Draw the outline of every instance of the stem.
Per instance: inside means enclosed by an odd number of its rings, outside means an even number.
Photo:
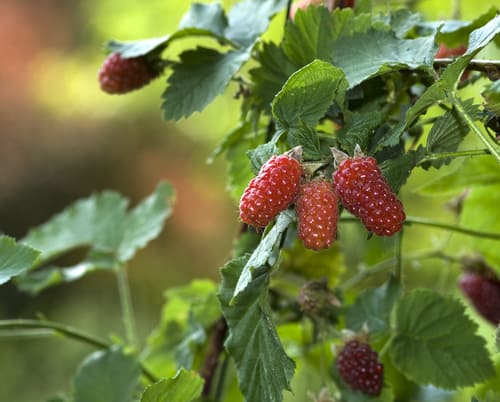
[[[44,329],[53,331],[53,333],[62,335],[66,337],[89,345],[101,349],[108,349],[112,346],[104,340],[70,326],[55,322],[45,320],[19,319],[14,319],[10,320],[0,320],[0,329],[18,329],[22,328],[35,329]],[[159,381],[146,367],[139,363],[140,369],[143,375],[152,383]]]
[[[471,129],[481,140],[484,144],[495,157],[499,163],[500,161],[500,148],[496,141],[490,137],[487,133],[485,133],[475,124],[473,120],[467,112],[463,107],[461,102],[455,95],[454,93],[450,93],[449,98],[457,110],[462,116]]]
[[[286,11],[285,21],[284,24],[284,28],[286,28],[287,21],[291,19],[290,16],[291,7],[293,0],[288,0]]]
[[[224,342],[228,327],[225,319],[222,317],[215,323],[211,344],[204,361],[200,373],[201,377],[205,380],[202,396],[209,398],[212,384],[221,353],[222,353],[224,346]],[[225,376],[225,370],[220,370],[219,376]],[[219,378],[219,383],[224,380]]]
[[[396,335],[391,335],[391,337],[387,340],[382,348],[378,354],[380,359],[382,358],[389,349],[393,340],[395,336]]]
[[[403,275],[402,273],[403,269],[402,252],[402,248],[403,232],[404,228],[402,228],[400,232],[397,235],[396,241],[395,264],[394,274],[396,279],[398,280],[401,285],[403,281]]]
[[[463,151],[451,152],[437,153],[429,155],[425,157],[419,161],[418,166],[426,162],[431,161],[442,159],[452,158],[465,157],[485,155],[489,155],[492,153],[487,149],[479,149],[477,150],[467,150]]]
[[[229,360],[228,356],[225,356],[223,360],[219,371],[217,385],[216,384],[215,397],[215,401],[217,402],[222,401],[223,394],[225,381],[227,370],[229,364]]]
[[[489,73],[492,71],[496,71],[500,69],[500,60],[473,59],[468,63],[467,69]],[[441,67],[445,67],[455,61],[455,58],[438,58],[434,60],[433,66],[437,68]]]
[[[484,232],[466,228],[456,225],[437,222],[424,218],[407,216],[404,225],[410,226],[411,225],[419,225],[432,227],[436,228],[460,233],[471,236],[487,238],[496,240],[500,240],[500,233]],[[340,221],[345,222],[359,222],[359,218],[348,216],[340,217]]]
[[[116,273],[117,281],[122,314],[122,320],[125,328],[127,341],[131,346],[136,347],[137,345],[136,328],[130,289],[125,265],[117,266]]]

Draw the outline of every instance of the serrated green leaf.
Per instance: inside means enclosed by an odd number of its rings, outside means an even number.
[[[303,122],[297,127],[290,127],[287,131],[287,142],[289,147],[292,148],[297,146],[301,146],[302,152],[302,156],[303,160],[317,160],[321,158],[321,150],[319,137],[314,129],[308,126]]]
[[[500,80],[497,80],[486,87],[484,91],[481,94],[486,101],[485,108],[493,112],[497,115],[500,115]]]
[[[287,0],[261,0],[257,2],[253,0],[244,0],[234,5],[228,14],[229,25],[225,33],[225,37],[239,44],[243,47],[251,47],[256,40],[267,28],[271,17],[287,6]]]
[[[188,117],[195,112],[203,110],[215,97],[223,92],[234,74],[239,70],[241,66],[250,56],[250,49],[236,50],[223,53],[208,48],[198,47],[196,49],[183,52],[180,56],[180,62],[172,67],[173,71],[168,80],[168,86],[163,95],[162,109],[166,120],[177,120]]]
[[[341,108],[343,106],[347,84],[344,78],[342,71],[328,63],[320,60],[315,60],[294,73],[287,81],[281,90],[276,96],[272,104],[272,112],[280,128],[287,129],[291,127],[300,127],[300,123],[302,122],[311,128],[315,127],[330,105],[335,101]]]
[[[465,227],[481,231],[496,233],[500,233],[500,210],[498,207],[500,204],[500,184],[495,184],[472,188],[464,201],[462,212],[460,218],[460,223]],[[480,253],[491,266],[496,268],[500,274],[500,255],[499,251],[500,241],[484,239],[479,237],[471,237],[466,240],[468,246],[476,252]]]
[[[358,145],[364,150],[368,149],[371,137],[373,136],[374,130],[384,122],[384,115],[378,111],[369,111],[364,113],[354,112],[345,113],[345,124],[341,129],[337,131],[337,138],[341,148],[351,155],[353,154],[355,146]]]
[[[231,304],[236,285],[241,271],[248,262],[248,257],[243,257],[230,261],[222,270],[222,283],[218,294],[221,305],[230,330],[230,334],[226,341],[225,346],[234,360],[237,369],[240,388],[247,402],[260,401],[266,401],[281,402],[283,398],[282,390],[290,390],[290,381],[293,375],[295,366],[294,362],[286,355],[268,311],[267,299],[268,273],[264,273],[253,280],[240,294],[236,304]]]
[[[278,153],[278,150],[276,146],[276,138],[264,144],[261,144],[255,148],[248,151],[246,153],[250,161],[252,171],[256,174],[259,172],[263,164],[267,162],[272,156]]]
[[[393,307],[401,292],[401,285],[392,275],[384,284],[377,288],[364,290],[356,299],[353,305],[349,307],[346,313],[346,325],[350,330],[359,331],[366,323],[370,336],[375,340],[380,336],[385,335],[390,327],[389,318]]]
[[[472,385],[493,376],[495,372],[487,350],[484,339],[476,335],[477,325],[469,318],[465,314],[464,306],[457,300],[426,289],[418,289],[408,293],[396,303],[393,318],[393,326],[394,334],[389,351],[392,360],[395,365],[405,376],[419,384],[430,384],[447,389],[454,389],[459,387]]]
[[[140,371],[138,361],[133,357],[124,353],[119,347],[114,347],[108,350],[94,352],[84,360],[78,368],[73,380],[74,393],[73,402],[128,402],[133,400],[136,389],[139,383]]]
[[[440,117],[433,125],[427,138],[426,149],[428,154],[449,152],[453,152],[457,150],[459,145],[471,129],[461,114],[454,108]],[[464,108],[469,115],[475,120],[479,118],[479,110],[478,106],[473,104],[471,99],[463,103]],[[444,164],[450,163],[452,159],[441,159],[429,162],[434,167],[438,168]]]
[[[281,89],[287,80],[299,67],[290,61],[285,54],[282,48],[272,43],[263,43],[256,55],[256,59],[259,65],[249,71],[253,84],[251,89],[252,93],[252,102],[257,109],[266,111],[270,111],[271,103],[275,96]]]
[[[370,78],[382,73],[404,69],[431,69],[433,62],[433,56],[436,50],[433,35],[415,39],[398,39],[392,31],[370,29],[369,31],[355,34],[349,37],[339,37],[332,46],[332,61],[334,65],[340,67],[344,72],[351,88]]]
[[[222,4],[214,2],[214,3],[205,4],[199,3],[193,3],[187,13],[183,16],[179,25],[180,30],[187,28],[196,28],[212,32],[220,37],[224,37],[224,32],[228,25],[228,23]]]
[[[165,292],[166,302],[162,310],[161,321],[148,338],[145,354],[149,367],[162,376],[169,377],[181,367],[188,369],[192,368],[198,355],[202,351],[203,345],[207,338],[207,332],[221,316],[219,304],[216,296],[217,286],[212,280],[195,280],[187,285],[170,289]]]
[[[403,8],[395,11],[390,14],[390,18],[389,22],[392,29],[398,38],[404,38],[409,31],[419,24],[422,20],[422,15],[418,13],[414,13],[407,9]]]
[[[468,43],[467,50],[466,54],[475,54],[493,40],[500,32],[500,15],[497,15],[488,22],[483,26],[471,32]]]
[[[141,402],[190,402],[199,397],[201,394],[203,387],[203,380],[196,372],[190,371],[180,370],[174,378],[168,379],[163,379],[146,388],[141,397]]]
[[[290,224],[295,220],[294,214],[287,210],[280,213],[276,219],[276,223],[266,235],[261,240],[259,244],[249,258],[243,269],[235,287],[232,303],[237,302],[239,296],[253,280],[252,275],[254,271],[259,268],[264,267],[271,255],[277,244],[279,244],[281,237]]]
[[[0,285],[7,282],[13,277],[19,275],[28,270],[32,267],[40,253],[38,250],[22,244],[18,244],[13,238],[4,235],[0,235]]]
[[[132,210],[127,212],[128,200],[113,192],[104,192],[76,202],[40,226],[31,230],[22,241],[27,244],[38,249],[42,252],[36,263],[36,267],[47,264],[54,258],[77,248],[87,247],[89,251],[83,260],[71,266],[61,267],[49,265],[40,270],[30,271],[16,278],[16,284],[21,290],[36,294],[50,286],[63,282],[70,282],[78,279],[90,272],[102,269],[113,269],[131,259],[139,248],[143,247],[158,235],[163,226],[165,219],[170,215],[174,194],[172,187],[166,183],[160,183],[154,193]]]
[[[166,36],[130,41],[124,41],[110,40],[105,44],[105,48],[108,52],[121,54],[122,57],[127,58],[139,57],[155,51],[160,51],[165,48],[171,35],[164,35]]]
[[[397,158],[384,160],[379,166],[382,171],[384,177],[387,181],[392,189],[395,193],[399,192],[401,186],[405,184],[413,169],[417,163],[417,152],[413,151],[409,151],[408,153],[402,153]]]
[[[306,10],[298,9],[293,21],[288,21],[282,47],[288,58],[297,66],[303,66],[308,64],[317,59],[328,61],[331,59],[331,55],[330,50],[333,44],[334,34],[332,19],[330,13],[326,7],[308,7]],[[345,16],[349,15],[352,19],[352,11],[342,13]]]

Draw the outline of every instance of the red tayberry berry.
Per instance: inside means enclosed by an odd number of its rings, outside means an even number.
[[[360,342],[356,340],[352,340],[347,343],[340,352],[336,362],[336,366],[339,374],[345,383],[354,389],[370,395],[380,395],[383,386],[384,376],[384,368],[378,359],[378,354],[373,350],[369,344]]]
[[[132,58],[124,58],[118,53],[113,53],[107,57],[100,70],[98,76],[99,83],[102,90],[110,94],[123,94],[141,88],[147,84],[159,74],[144,56]]]
[[[345,208],[360,219],[368,230],[380,236],[390,236],[400,230],[406,217],[404,212],[402,203],[397,198],[382,175],[375,159],[367,156],[358,156],[345,159],[339,165],[337,170],[333,175],[334,186],[339,197]]]
[[[296,200],[295,205],[298,221],[298,235],[306,248],[317,250],[328,248],[332,244],[335,239],[338,216],[338,199],[331,183],[323,179],[312,181],[302,185]]]
[[[241,198],[239,207],[240,211],[240,218],[243,222],[248,224],[257,228],[262,228],[268,225],[273,218],[280,212],[286,209],[294,200],[299,190],[302,168],[299,162],[295,159],[287,155],[272,156],[261,168],[259,174],[250,181]]]
[[[500,324],[500,280],[494,276],[473,272],[466,272],[459,278],[459,287],[465,295],[471,302],[479,313],[487,320],[496,325]]]

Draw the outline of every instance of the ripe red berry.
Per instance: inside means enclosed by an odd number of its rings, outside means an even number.
[[[338,199],[331,183],[323,179],[312,181],[301,186],[295,204],[298,220],[298,235],[306,248],[317,250],[328,248],[332,244],[335,239],[338,216]]]
[[[466,272],[459,278],[459,286],[462,291],[472,303],[477,311],[487,320],[496,325],[500,324],[500,280],[494,276],[473,272]]]
[[[383,386],[384,376],[384,368],[378,359],[378,354],[371,348],[369,344],[363,343],[356,340],[352,340],[347,343],[340,352],[336,362],[336,366],[339,373],[344,382],[354,389],[370,395],[380,395]]]
[[[98,79],[102,90],[110,94],[123,94],[141,88],[147,84],[159,74],[157,72],[144,56],[132,58],[124,58],[118,53],[113,53],[106,58],[98,74]]]
[[[402,203],[397,199],[384,178],[374,158],[366,156],[355,156],[357,157],[344,159],[339,165],[337,170],[333,175],[334,186],[342,203],[347,210],[360,219],[368,230],[380,236],[390,236],[400,230],[406,217],[404,212]]]
[[[287,155],[272,156],[262,167],[258,175],[251,180],[244,192],[240,200],[240,218],[243,222],[248,224],[257,228],[262,228],[268,225],[271,220],[280,212],[286,209],[294,200],[299,190],[302,168],[299,162],[295,159]]]

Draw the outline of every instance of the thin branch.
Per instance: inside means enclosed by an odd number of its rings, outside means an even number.
[[[484,155],[491,155],[490,150],[486,149],[480,149],[476,150],[468,150],[453,152],[436,153],[426,156],[419,161],[418,166],[426,162],[438,160],[443,159],[463,157],[479,156]]]
[[[117,267],[116,272],[117,281],[121,308],[122,320],[125,328],[126,336],[128,343],[135,348],[137,345],[136,328],[132,302],[126,267],[125,265]]]
[[[469,63],[467,67],[468,70],[471,70],[483,72],[488,75],[489,78],[493,80],[498,79],[500,72],[500,60],[492,60],[476,59],[472,59]],[[434,68],[445,67],[454,62],[456,58],[438,58],[434,60]]]
[[[457,225],[442,223],[434,221],[429,219],[418,217],[407,216],[404,225],[410,226],[413,225],[419,225],[431,227],[460,233],[471,236],[493,239],[494,240],[500,240],[500,233],[486,232],[470,229]],[[340,221],[345,222],[359,222],[359,219],[349,216],[340,217]]]
[[[108,349],[112,346],[104,340],[70,326],[51,321],[43,320],[21,319],[14,319],[10,320],[0,320],[0,329],[19,329],[23,328],[34,329],[46,329],[54,331],[54,333],[62,335],[66,337],[89,345],[101,349]],[[140,369],[143,375],[152,383],[159,381],[146,367],[139,363]]]
[[[219,362],[219,358],[224,348],[223,346],[226,334],[228,329],[226,321],[223,316],[215,323],[211,343],[200,372],[201,377],[205,380],[204,386],[202,394],[205,397],[209,397],[217,366]],[[225,375],[223,372],[221,375]]]

